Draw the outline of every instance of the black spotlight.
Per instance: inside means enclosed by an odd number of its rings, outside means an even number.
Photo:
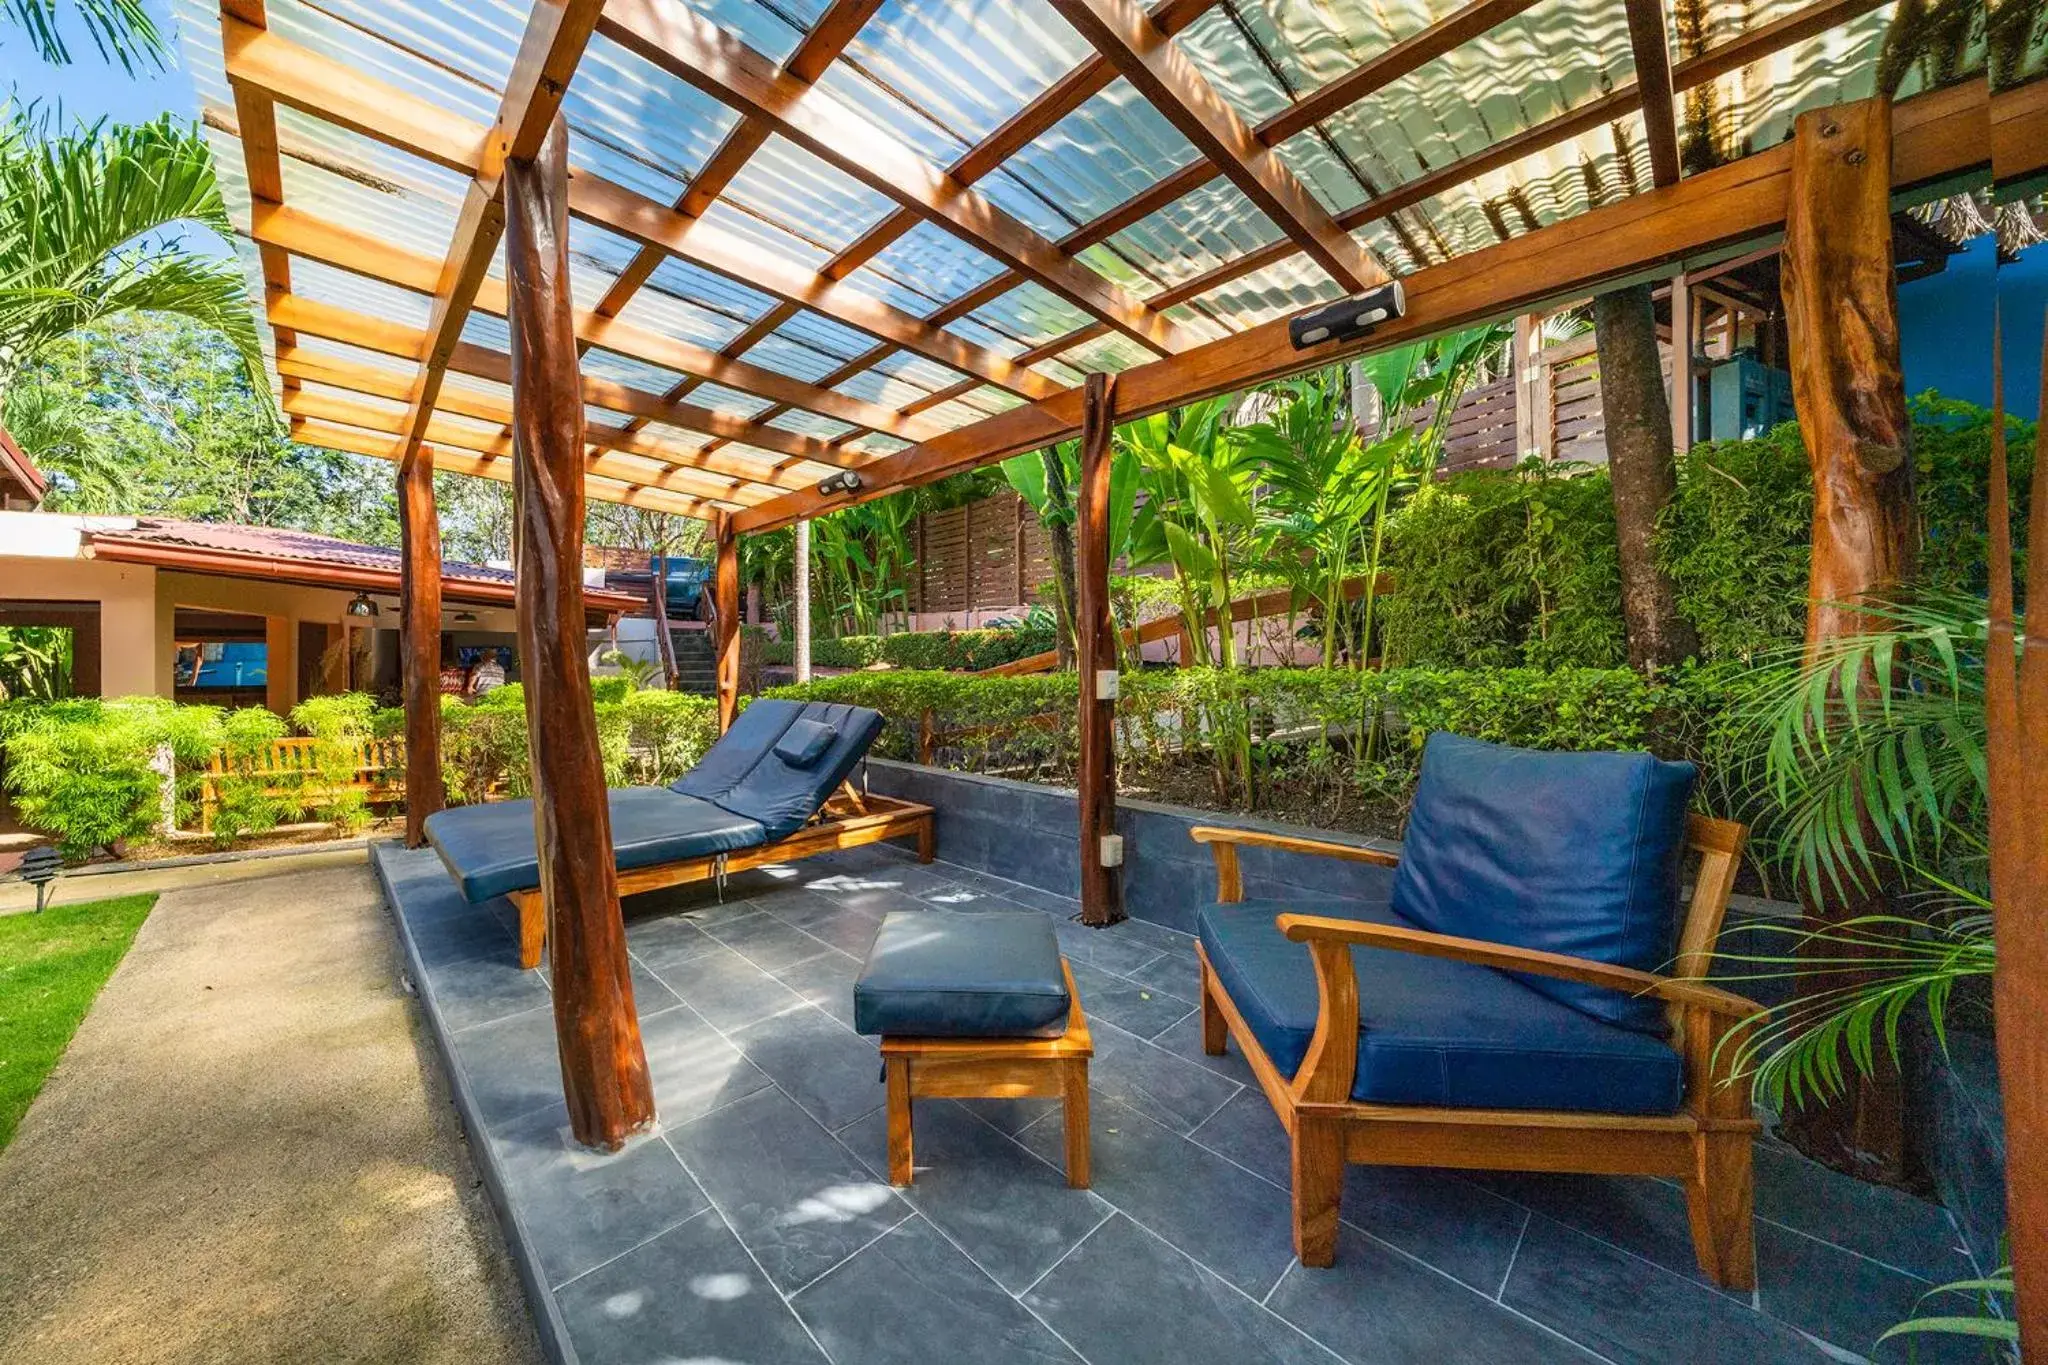
[[[1401,317],[1405,310],[1405,299],[1401,283],[1394,281],[1383,286],[1300,315],[1289,322],[1289,339],[1295,350],[1305,350],[1325,342],[1352,340],[1366,335],[1382,322]]]
[[[817,487],[819,495],[828,497],[843,493],[849,495],[859,492],[863,486],[863,481],[857,472],[850,470],[843,470],[821,481]]]
[[[36,914],[43,911],[62,866],[62,857],[56,847],[49,845],[39,845],[24,854],[20,867],[22,878],[36,888]]]

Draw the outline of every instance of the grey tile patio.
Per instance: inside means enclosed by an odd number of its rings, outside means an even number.
[[[1110,1214],[1110,1206],[1093,1192],[1069,1188],[1062,1167],[1044,1161],[973,1115],[965,1106],[949,1101],[925,1101],[916,1106],[914,1118],[915,1182],[903,1194],[907,1201],[965,1252],[977,1266],[1011,1292],[1021,1292],[1052,1267]],[[878,1176],[887,1176],[886,1116],[876,1111],[838,1135]]]
[[[610,1365],[662,1365],[681,1360],[746,1362],[750,1365],[824,1365],[829,1359],[725,1224],[708,1211],[623,1254],[558,1291],[557,1298],[570,1341],[582,1360]]]
[[[921,1218],[911,1218],[862,1253],[794,1296],[791,1303],[838,1365],[923,1365],[927,1362],[973,1361],[978,1365],[1079,1365],[1080,1358],[1050,1329]]]
[[[906,1217],[911,1210],[889,1187],[778,1090],[769,1088],[691,1122],[665,1131],[667,1141],[710,1197],[720,1214],[779,1288],[790,1293],[824,1274]]]
[[[1969,1273],[1945,1211],[1829,1173],[1768,1142],[1759,1147],[1759,1293],[1726,1295],[1700,1282],[1677,1189],[1665,1182],[1349,1168],[1337,1266],[1308,1272],[1291,1257],[1286,1139],[1241,1057],[1201,1055],[1190,938],[1144,920],[1099,930],[1056,924],[1095,1026],[1093,1190],[1066,1188],[1058,1107],[1044,1100],[925,1102],[918,1107],[916,1184],[900,1193],[886,1186],[876,1046],[850,1029],[856,955],[886,910],[954,903],[1010,913],[1074,914],[1071,899],[882,846],[734,877],[722,904],[707,886],[632,899],[627,930],[660,1131],[610,1158],[569,1154],[546,975],[517,971],[501,905],[466,906],[431,855],[383,847],[376,856],[492,1189],[536,1284],[553,1300],[536,1315],[586,1362],[1084,1360],[1093,1365],[1235,1361],[1582,1360],[1770,1364],[1861,1355],[1932,1283]],[[1921,1342],[1921,1360],[1978,1359],[1949,1342]],[[1908,1357],[1887,1345],[1879,1365]]]

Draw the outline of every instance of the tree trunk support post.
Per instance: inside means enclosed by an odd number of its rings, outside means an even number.
[[[441,544],[434,490],[432,452],[424,444],[397,467],[398,503],[401,542],[400,641],[406,748],[405,770],[406,846],[413,849],[424,845],[423,822],[445,806],[445,788],[440,763],[440,704],[439,689],[442,601]]]
[[[1891,109],[1888,100],[1877,98],[1802,113],[1795,124],[1782,283],[1795,407],[1811,465],[1815,493],[1807,634],[1809,663],[1829,640],[1886,628],[1887,622],[1859,605],[1908,581],[1913,573],[1917,535],[1908,421],[1900,356],[1890,213]],[[1859,1077],[1845,1100],[1787,1116],[1786,1132],[1810,1153],[1877,1179],[1898,1179],[1905,1170],[1903,1102],[1898,1072],[1882,1065],[1873,1077]],[[1864,886],[1821,905],[1808,897],[1807,917],[1819,923],[1884,911],[1889,907],[1881,888]],[[1855,976],[1821,974],[1812,989],[1839,987]]]
[[[517,493],[516,619],[533,768],[534,818],[542,894],[547,909],[558,1054],[572,1133],[582,1144],[610,1151],[654,1122],[654,1098],[637,1019],[613,858],[608,804],[585,648],[585,609],[582,577],[585,519],[585,430],[568,259],[567,124],[558,114],[533,161],[507,160],[503,182],[514,423],[514,482]]]
[[[1081,466],[1077,502],[1077,655],[1080,699],[1078,771],[1082,921],[1090,925],[1107,925],[1123,918],[1117,872],[1104,860],[1114,854],[1120,864],[1120,842],[1115,838],[1116,790],[1112,728],[1116,702],[1117,650],[1108,597],[1108,537],[1115,375],[1097,371],[1088,375],[1084,390]]]
[[[2024,651],[2016,651],[2012,505],[2005,434],[2001,318],[1995,328],[1992,460],[1989,484],[1989,623],[1985,689],[1990,820],[1990,867],[1996,952],[1993,980],[1997,1055],[2005,1117],[2008,1237],[2015,1284],[2020,1357],[2048,1358],[2048,1043],[2037,1023],[2048,1008],[2048,631],[2035,624],[2043,614],[2028,616]],[[2048,544],[2048,421],[2037,429],[2030,512],[2029,544]],[[2027,561],[2027,602],[2048,601],[2048,554]],[[2048,310],[2014,319],[2021,329],[2048,333]],[[2048,418],[2048,384],[2040,415]],[[2043,352],[2042,371],[2048,379],[2048,351]]]
[[[739,689],[740,659],[738,542],[730,515],[722,513],[713,521],[716,552],[713,583],[713,639],[716,670],[716,689],[719,731],[722,735],[730,727],[736,714]]]
[[[1669,300],[1671,313],[1670,338],[1670,410],[1674,450],[1679,456],[1689,451],[1693,443],[1695,394],[1692,365],[1695,341],[1693,325],[1693,297],[1690,282],[1683,271],[1672,277]]]

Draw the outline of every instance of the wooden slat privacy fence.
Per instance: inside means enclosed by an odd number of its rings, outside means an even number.
[[[933,613],[1008,610],[1036,603],[1040,585],[1051,580],[1052,568],[1049,540],[1034,511],[1014,492],[1006,490],[974,502],[921,516],[912,530],[912,551],[917,560],[902,586],[911,611]]]

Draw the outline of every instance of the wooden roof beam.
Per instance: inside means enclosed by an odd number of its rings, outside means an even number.
[[[236,112],[237,135],[242,147],[246,178],[252,205],[283,202],[281,154],[273,101],[260,87],[231,79],[231,90]],[[221,11],[224,51],[231,31],[259,35],[266,33],[267,19],[265,0],[222,0]],[[259,263],[267,296],[289,295],[292,285],[288,255],[273,248],[259,248]],[[275,337],[278,345],[289,345],[294,339],[288,331]]]
[[[1295,351],[1284,318],[1118,375],[1119,415],[1128,421],[1217,393],[1242,389],[1354,356],[1647,278],[1688,259],[1781,231],[1789,197],[1791,147],[1782,145],[1420,271],[1404,278],[1408,311],[1362,340]],[[872,471],[866,489],[851,498],[801,491],[735,515],[736,527],[753,534],[1073,437],[1081,425],[1081,394],[1071,389],[1050,400],[1023,406],[891,456]],[[1990,117],[1982,82],[1968,82],[1902,102],[1894,110],[1893,185],[1914,186],[1989,169]],[[2007,132],[2048,146],[2048,106]]]
[[[670,403],[658,396],[588,374],[581,377],[584,400],[593,405],[649,418],[803,461],[839,468],[858,468],[880,457],[843,450],[822,441],[685,404]],[[272,300],[266,313],[274,329],[283,328],[399,358],[417,360],[425,348],[426,335],[418,329],[293,296]],[[718,457],[705,450],[686,452],[676,448],[670,458],[678,465],[708,470],[793,489],[815,482],[814,476],[785,464],[759,470],[735,457]],[[451,355],[449,369],[507,385],[510,381],[510,355],[464,342]],[[600,426],[595,441],[609,440],[609,430]]]
[[[292,418],[289,427],[291,438],[303,444],[398,462],[403,442],[399,437],[316,419]],[[585,480],[590,498],[708,520],[721,511],[716,505],[606,478],[590,477]],[[431,450],[434,470],[508,482],[512,480],[511,459],[423,446],[423,452]]]
[[[935,435],[937,427],[905,418],[882,405],[866,402],[619,320],[584,310],[578,313],[578,338],[650,364],[693,374],[723,386],[850,423],[914,440]],[[265,206],[252,216],[251,233],[256,241],[417,292],[432,294],[438,289],[441,268],[428,257],[287,206]],[[472,306],[502,317],[507,308],[504,281],[488,278],[477,281]]]
[[[1660,187],[1676,183],[1681,174],[1677,138],[1674,92],[1664,0],[1624,0],[1634,62],[1636,85],[1644,118],[1654,185]]]
[[[1162,33],[1134,0],[1052,0],[1063,16],[1216,168],[1349,294],[1385,283],[1391,276],[1346,232],[1339,228],[1329,213],[1201,75],[1174,40]]]
[[[1118,286],[1057,249],[1055,245],[822,92],[777,70],[769,60],[678,0],[612,0],[601,24],[606,35],[682,80],[760,122],[830,164],[1158,352],[1169,354],[1188,349],[1194,339]]]

